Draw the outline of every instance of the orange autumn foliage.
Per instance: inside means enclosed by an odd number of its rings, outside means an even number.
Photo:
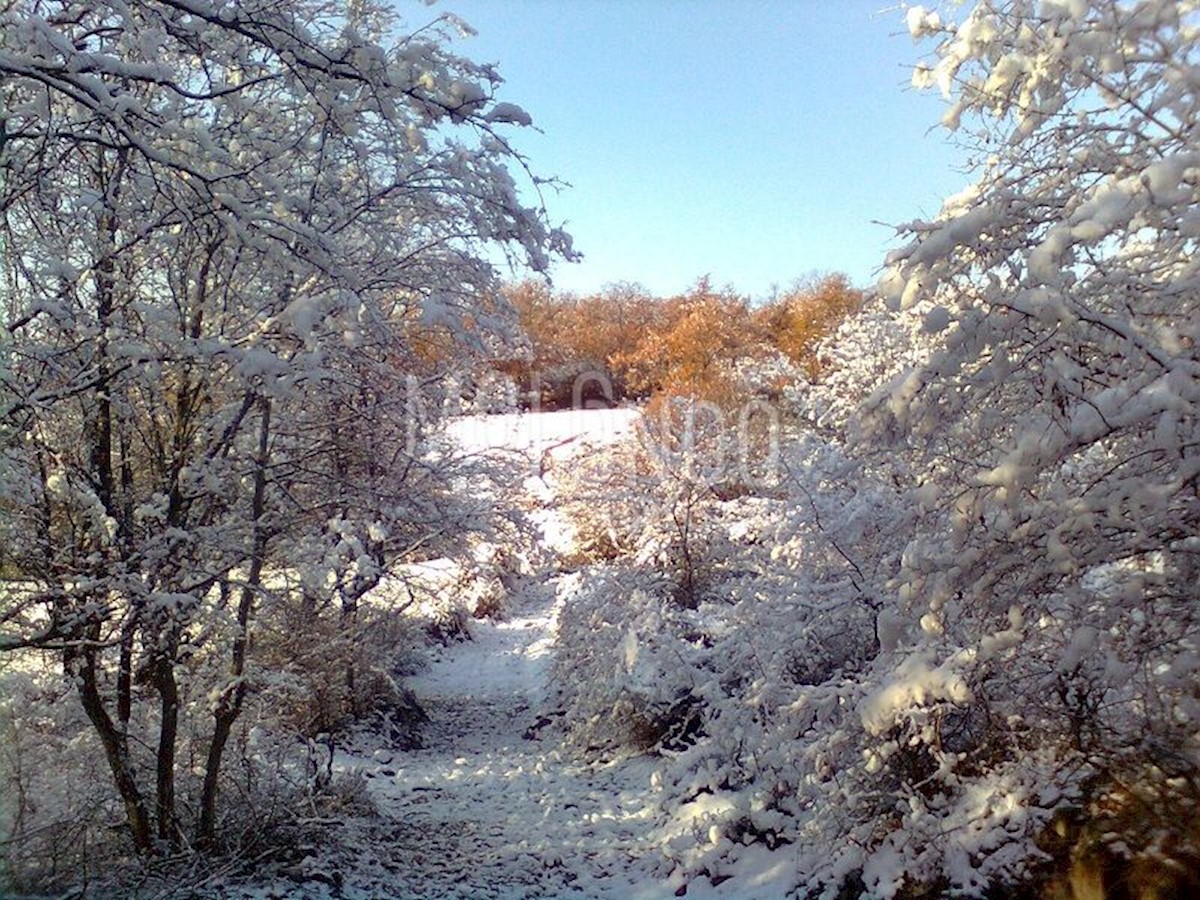
[[[690,293],[660,302],[660,327],[646,331],[631,349],[616,356],[612,362],[622,372],[627,385],[641,397],[660,393],[708,400],[723,405],[733,401],[736,394],[733,366],[740,359],[758,352],[747,300],[729,291],[714,291],[706,279],[701,279]]]
[[[767,341],[805,369],[810,377],[817,377],[822,367],[815,350],[821,340],[836,329],[845,318],[861,307],[864,301],[864,293],[851,285],[846,275],[832,274],[799,283],[775,301],[759,310],[755,318]]]
[[[584,399],[599,399],[598,382],[612,386],[604,401],[643,400],[664,396],[689,397],[729,407],[744,399],[738,367],[769,354],[782,354],[803,367],[811,378],[820,373],[817,344],[863,303],[863,295],[844,275],[834,274],[800,283],[779,298],[757,309],[732,289],[714,289],[707,278],[701,278],[689,292],[669,298],[656,298],[639,286],[625,283],[608,286],[601,292],[584,296],[556,292],[544,282],[526,281],[505,288],[505,299],[512,305],[528,345],[522,357],[498,363],[496,367],[514,379],[527,396],[536,396],[540,404],[553,408],[580,402],[579,384],[597,375]]]

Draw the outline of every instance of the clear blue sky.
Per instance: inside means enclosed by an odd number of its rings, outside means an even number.
[[[845,271],[859,285],[872,283],[894,236],[874,221],[897,223],[936,213],[942,198],[966,185],[959,152],[936,124],[943,108],[941,98],[908,88],[911,66],[919,54],[904,28],[903,10],[885,0],[443,0],[431,10],[455,12],[479,32],[456,49],[477,61],[496,63],[506,82],[499,95],[528,109],[543,134],[523,133],[515,142],[540,174],[556,174],[572,186],[547,198],[552,218],[566,223],[585,259],[581,264],[558,266],[553,274],[556,286],[585,293],[617,280],[638,281],[657,294],[678,293],[704,274],[756,297],[814,271]]]

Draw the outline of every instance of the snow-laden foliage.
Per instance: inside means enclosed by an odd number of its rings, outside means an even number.
[[[483,298],[496,296],[489,244],[544,270],[552,256],[571,253],[567,238],[520,198],[513,172],[528,174],[503,132],[530,119],[518,106],[495,101],[498,75],[451,52],[452,17],[405,31],[386,4],[186,0],[139,3],[19,0],[0,11],[0,284],[0,481],[5,573],[24,580],[0,594],[0,649],[57,653],[119,795],[136,850],[181,843],[189,827],[201,842],[215,842],[225,749],[249,695],[273,676],[255,654],[280,642],[254,639],[257,620],[288,630],[285,658],[361,633],[358,603],[394,560],[427,554],[464,528],[444,500],[452,486],[443,465],[427,452],[421,410],[437,408],[440,374],[506,333],[506,308]],[[351,706],[364,673],[344,648],[342,677]]]
[[[1157,869],[1187,885],[1196,881],[1194,823],[1200,794],[1196,629],[1200,459],[1198,315],[1200,8],[1194,3],[985,0],[967,11],[907,13],[913,36],[937,40],[935,57],[917,70],[916,83],[941,86],[952,102],[945,120],[978,149],[977,182],[947,203],[937,219],[904,226],[909,243],[893,254],[882,288],[891,310],[876,302],[846,323],[821,352],[830,365],[817,381],[787,394],[808,434],[785,436],[780,478],[737,500],[705,481],[705,585],[694,608],[646,618],[662,604],[648,565],[637,583],[599,581],[588,623],[606,634],[607,664],[590,659],[592,706],[574,688],[570,710],[608,708],[617,694],[628,699],[630,634],[642,635],[652,660],[677,660],[658,693],[639,683],[640,702],[661,707],[686,683],[698,718],[685,751],[664,747],[663,815],[692,822],[670,843],[672,856],[689,871],[723,878],[750,842],[771,845],[795,866],[798,886],[815,896],[895,896],[935,889],[973,896],[1097,859],[1110,877]],[[660,499],[660,512],[636,520],[645,530],[632,547],[668,546],[677,534],[678,506]]]
[[[872,430],[889,427],[892,423],[878,416],[864,416],[864,409],[886,405],[901,397],[910,375],[926,364],[935,346],[935,336],[924,323],[933,306],[926,300],[902,311],[890,310],[879,296],[873,296],[861,310],[838,328],[819,348],[825,367],[816,383],[799,382],[783,392],[785,407],[805,421],[807,430],[836,439],[843,437],[869,440]],[[893,457],[892,462],[900,464],[899,458]]]
[[[560,641],[573,649],[559,658],[556,706],[572,725],[571,735],[578,744],[593,749],[652,748],[681,741],[694,726],[692,680],[694,665],[686,615],[672,599],[670,581],[630,569],[608,568],[580,576],[559,620]]]
[[[671,758],[662,775],[661,808],[670,816],[686,815],[702,795],[713,799],[697,822],[670,842],[667,855],[687,871],[721,875],[738,857],[737,847],[759,841],[775,847],[803,841],[815,851],[805,866],[831,881],[861,866],[861,860],[831,860],[831,848],[869,838],[882,800],[866,795],[855,773],[863,768],[861,750],[870,740],[856,710],[869,694],[869,677],[897,647],[894,618],[884,605],[886,581],[902,550],[899,493],[831,443],[794,434],[782,452],[778,479],[754,493],[724,497],[700,476],[711,468],[661,469],[657,486],[644,473],[614,498],[613,515],[636,533],[623,560],[583,571],[577,593],[562,611],[555,703],[576,739],[595,748],[650,746]],[[857,810],[859,829],[846,828]]]
[[[914,10],[909,16],[914,33],[942,35],[936,61],[916,77],[940,84],[954,99],[947,123],[974,130],[986,157],[975,185],[949,201],[936,221],[907,226],[912,242],[894,254],[885,287],[896,306],[934,302],[926,321],[945,336],[941,348],[875,412],[890,421],[915,485],[913,531],[894,585],[916,651],[957,672],[971,691],[967,709],[997,724],[991,743],[1054,754],[1050,787],[1069,780],[1071,769],[1088,773],[1099,790],[1121,786],[1115,808],[1131,802],[1145,784],[1168,809],[1197,799],[1196,578],[1200,462],[1197,231],[1200,193],[1198,5],[1191,3],[982,3],[953,26]],[[1177,837],[1168,821],[1124,837],[1127,855],[1154,854]]]
[[[1065,738],[1073,750],[1106,771],[1153,764],[1164,776],[1194,776],[1196,580],[1200,521],[1198,247],[1200,212],[1200,158],[1196,151],[1200,113],[1200,8],[1194,3],[981,3],[960,25],[948,28],[928,77],[952,89],[952,118],[976,129],[990,154],[974,187],[948,202],[937,221],[909,226],[912,243],[895,253],[886,286],[898,306],[926,296],[944,304],[945,344],[888,410],[902,430],[919,488],[918,530],[907,550],[898,585],[906,611],[931,647],[947,657],[994,628],[1021,642],[1022,684],[1011,711]],[[915,14],[909,19],[917,32],[941,32],[936,20]],[[994,667],[996,654],[980,647],[976,669]]]
[[[637,750],[660,757],[652,780],[669,883],[726,878],[768,850],[806,898],[994,894],[1095,860],[1102,880],[1156,868],[1162,895],[1185,895],[1200,879],[1196,611],[1200,513],[1198,312],[1200,7],[1194,0],[980,0],[972,9],[907,10],[911,34],[937,46],[914,80],[947,93],[947,124],[978,150],[977,179],[932,221],[907,224],[881,293],[804,356],[818,361],[801,385],[763,384],[784,406],[748,429],[696,388],[747,366],[740,336],[720,334],[721,367],[687,371],[692,388],[650,410],[636,441],[554,471],[569,436],[471,451],[508,457],[531,494],[569,493],[574,536],[542,508],[527,513],[576,573],[554,575],[560,629],[547,710],[529,740],[547,740],[557,720],[578,750],[606,760]],[[123,808],[136,847],[183,842],[177,790],[197,800],[198,838],[213,838],[217,784],[242,786],[220,765],[225,744],[237,745],[245,779],[271,735],[233,726],[250,703],[280,707],[315,688],[331,715],[389,691],[385,655],[411,586],[397,560],[441,554],[502,489],[450,474],[445,451],[397,425],[399,410],[439,405],[461,330],[490,334],[503,306],[472,300],[490,277],[475,242],[498,239],[540,266],[563,239],[517,202],[497,126],[527,122],[521,110],[491,101],[494,73],[453,57],[424,31],[383,50],[383,11],[355,4],[345,19],[315,5],[187,3],[10,6],[2,36],[5,281],[0,477],[5,571],[26,579],[4,595],[5,684],[17,698],[0,709],[16,751],[2,760],[19,822],[30,822],[29,789],[61,805],[30,855]],[[55,760],[78,756],[116,785],[95,798],[59,797],[22,754],[39,727]],[[483,558],[446,609],[491,605],[513,571]],[[483,668],[481,680],[533,662],[530,652]],[[66,677],[45,674],[46,651],[57,653]],[[58,738],[87,717],[78,746]],[[699,317],[678,336],[710,336]]]

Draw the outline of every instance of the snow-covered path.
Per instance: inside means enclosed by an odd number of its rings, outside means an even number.
[[[663,759],[649,756],[586,760],[562,744],[561,734],[544,718],[556,650],[559,613],[577,591],[581,574],[567,571],[563,561],[576,555],[575,533],[562,511],[555,477],[583,453],[601,451],[635,426],[636,411],[615,410],[464,419],[452,433],[465,453],[525,458],[518,477],[471,485],[484,496],[519,507],[533,546],[522,575],[509,573],[504,617],[470,622],[471,638],[439,649],[430,665],[406,681],[428,716],[421,749],[395,749],[384,735],[364,734],[336,752],[331,766],[352,799],[363,785],[371,803],[351,799],[345,810],[326,810],[314,820],[322,826],[329,846],[298,845],[288,866],[232,883],[215,882],[219,893],[198,895],[249,900],[510,900],[557,898],[564,900],[662,900],[681,895],[693,900],[773,900],[790,896],[787,859],[773,859],[765,848],[748,848],[739,869],[716,878],[686,877],[669,862],[668,846],[710,841],[704,796],[665,817],[660,808]],[[501,465],[492,471],[513,473],[514,467]]]
[[[420,852],[411,856],[411,869],[400,874],[397,897],[476,898],[670,896],[630,885],[630,875],[651,852],[652,807],[649,760],[591,765],[574,760],[549,738],[540,741],[527,732],[534,723],[554,639],[554,618],[562,577],[529,583],[508,621],[476,627],[474,640],[455,645],[411,684],[431,719],[425,733],[426,748],[375,760],[378,774],[371,781],[371,796],[382,813],[400,822]]]
[[[505,620],[472,622],[472,639],[447,647],[430,666],[408,682],[430,719],[423,734],[424,749],[394,753],[382,750],[345,761],[369,780],[371,797],[380,813],[396,822],[395,838],[411,847],[402,869],[393,873],[395,898],[657,898],[675,893],[650,872],[654,858],[654,800],[650,785],[652,759],[583,763],[559,745],[554,735],[539,736],[536,729],[555,647],[557,612],[569,596],[572,578],[556,566],[557,552],[569,546],[570,529],[557,512],[551,479],[529,478],[521,494],[522,504],[533,507],[530,519],[537,524],[542,569],[512,585]],[[618,414],[571,414],[526,421],[535,428],[519,429],[520,420],[497,416],[486,431],[469,422],[459,440],[477,453],[499,445],[538,457],[544,452],[566,456],[577,439],[607,440],[628,427],[632,417],[622,410]]]

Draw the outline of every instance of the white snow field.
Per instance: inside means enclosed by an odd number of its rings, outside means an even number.
[[[649,757],[583,761],[562,746],[552,729],[537,729],[556,644],[558,612],[570,601],[579,576],[563,571],[558,559],[573,549],[573,530],[557,508],[554,471],[579,453],[598,452],[635,429],[637,410],[618,409],[464,417],[449,428],[464,453],[517,452],[530,464],[523,485],[494,485],[495,493],[519,501],[539,534],[536,569],[512,589],[503,621],[473,621],[470,640],[449,645],[420,674],[407,680],[430,719],[423,733],[424,749],[393,752],[383,747],[338,755],[337,767],[345,775],[362,777],[377,811],[391,822],[389,860],[366,868],[373,876],[359,887],[353,870],[340,876],[337,886],[309,883],[304,888],[315,896],[414,898],[495,898],[611,898],[649,900],[678,896],[683,884],[656,849],[665,841],[693,828],[690,819],[664,821],[657,799],[655,769],[662,761]],[[715,888],[703,878],[686,886],[687,897],[768,898],[784,896],[784,876],[764,857],[756,873],[745,872]]]
[[[479,452],[496,449],[538,453],[550,449],[560,458],[570,453],[565,442],[596,447],[608,444],[632,432],[641,414],[637,409],[626,407],[610,409],[585,409],[550,412],[463,416],[451,421],[447,430],[464,452]]]

